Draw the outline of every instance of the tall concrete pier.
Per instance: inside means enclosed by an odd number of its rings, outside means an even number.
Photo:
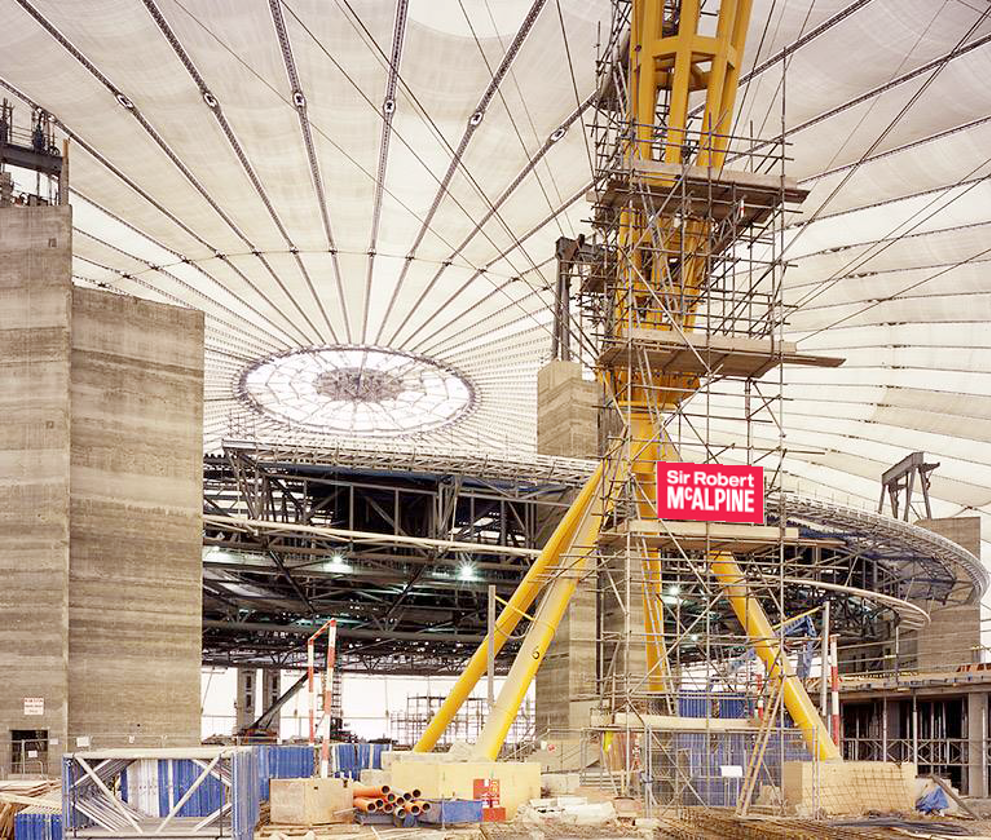
[[[203,318],[199,312],[71,285],[71,208],[10,206],[0,208],[0,511],[0,616],[0,773],[56,771],[61,751],[87,745],[198,744],[201,581]]]

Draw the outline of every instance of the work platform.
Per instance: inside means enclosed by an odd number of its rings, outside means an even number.
[[[653,372],[676,374],[714,374],[737,377],[759,377],[781,364],[830,368],[842,365],[845,358],[800,353],[795,342],[780,342],[770,338],[751,338],[644,328],[628,328],[622,334],[623,341],[610,341],[598,357],[598,365],[603,368],[614,367],[626,358],[639,363],[646,362]]]
[[[724,551],[738,553],[747,553],[778,546],[781,540],[787,545],[812,544],[822,545],[822,541],[802,540],[798,528],[787,527],[782,530],[777,526],[766,526],[743,524],[653,520],[635,519],[621,523],[614,528],[601,531],[601,544],[604,548],[625,544],[627,537],[636,542],[644,542],[649,548],[668,549],[680,549],[686,551]]]
[[[758,223],[782,204],[800,204],[810,192],[800,187],[796,180],[785,176],[719,168],[637,160],[607,179],[602,189],[588,191],[585,199],[595,206],[597,215],[628,208],[630,204],[642,203],[646,211],[656,213],[667,208],[669,213],[675,210],[691,215],[704,215],[708,220],[720,222],[735,215],[738,228]]]

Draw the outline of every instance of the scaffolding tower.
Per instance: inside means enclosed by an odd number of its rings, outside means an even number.
[[[397,747],[408,748],[419,741],[427,727],[446,699],[446,695],[408,695],[405,711],[393,713],[390,717],[390,729],[393,742]],[[437,749],[447,750],[458,741],[472,743],[479,737],[488,715],[488,702],[485,697],[469,697],[436,744]],[[530,746],[534,738],[534,713],[532,701],[527,698],[515,719],[507,736],[503,753],[512,753],[522,746]]]
[[[596,356],[587,360],[603,386],[600,425],[605,460],[617,466],[602,487],[604,515],[588,577],[598,596],[597,718],[584,737],[599,752],[598,772],[619,792],[639,791],[649,804],[733,804],[754,795],[757,778],[777,779],[784,759],[830,756],[832,746],[792,663],[794,651],[812,643],[823,617],[787,616],[785,591],[790,562],[801,542],[783,507],[785,364],[834,366],[843,360],[804,355],[784,339],[783,252],[787,214],[807,193],[786,176],[787,149],[783,142],[731,135],[732,95],[725,89],[713,111],[713,73],[734,89],[737,63],[747,25],[745,3],[648,3],[614,0],[611,30],[597,62],[599,95],[592,125],[596,188],[589,194],[594,235],[577,253],[584,258],[579,295],[583,323],[591,325]],[[657,461],[761,466],[767,519],[758,526],[659,519],[655,472]],[[686,91],[706,90],[708,101],[688,109],[684,88],[658,77],[678,74],[678,40],[690,37],[714,41],[711,56],[694,55]],[[735,698],[742,718],[764,715],[760,726],[734,725],[718,715]],[[687,713],[698,719],[697,729],[668,722]],[[793,722],[796,717],[812,734],[803,745]],[[741,768],[741,776],[721,777],[726,766]]]
[[[578,355],[601,383],[601,462],[495,623],[494,647],[500,647],[524,616],[531,622],[475,748],[476,758],[495,758],[577,586],[596,588],[598,667],[589,697],[599,706],[582,738],[584,746],[599,753],[582,760],[619,794],[642,794],[649,810],[680,804],[741,804],[745,811],[765,780],[780,788],[780,767],[787,758],[837,759],[838,751],[799,676],[797,651],[812,642],[819,610],[789,616],[785,591],[803,540],[789,523],[781,489],[784,456],[784,364],[835,366],[843,360],[809,356],[784,340],[783,259],[786,213],[806,195],[785,173],[785,144],[730,134],[750,9],[750,0],[613,0],[611,30],[598,58],[598,89],[589,154],[596,173],[590,199],[593,236],[563,253],[569,277],[580,274]],[[734,466],[749,472],[767,502],[763,517],[747,525],[659,515],[657,477],[663,463]],[[483,644],[417,744],[416,750],[429,750],[484,670]],[[732,697],[751,704],[761,725],[713,716]],[[555,325],[557,354],[569,353],[571,329]],[[568,307],[559,302],[555,314],[573,320]]]

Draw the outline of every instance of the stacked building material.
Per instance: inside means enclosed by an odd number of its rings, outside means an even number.
[[[431,811],[432,806],[431,802],[423,799],[420,789],[415,789],[405,792],[391,790],[389,785],[359,785],[353,787],[354,804],[357,820],[362,823],[391,823],[403,827],[412,827],[418,824],[419,820]]]
[[[58,780],[5,780],[0,782],[0,840],[11,840],[16,836],[17,816],[26,810],[31,809],[42,818],[39,822],[45,822],[48,814],[57,814],[61,809]]]

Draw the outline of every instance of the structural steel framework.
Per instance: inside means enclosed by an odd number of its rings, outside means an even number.
[[[205,458],[204,663],[214,665],[305,667],[305,639],[316,628],[312,608],[320,619],[347,611],[353,620],[341,625],[340,666],[345,671],[457,673],[484,632],[485,587],[494,581],[504,597],[517,584],[572,498],[595,469],[594,461],[540,456],[466,456],[424,449],[389,452],[375,448],[281,449],[234,441],[220,453]],[[803,542],[786,548],[790,573],[799,579],[786,590],[787,612],[797,614],[830,599],[834,628],[850,638],[880,641],[889,637],[896,622],[904,629],[924,620],[919,607],[969,603],[987,587],[987,574],[978,560],[952,541],[918,527],[873,512],[785,492],[781,501],[771,497],[769,509],[786,508],[788,524],[799,528]],[[480,550],[471,552],[478,580],[458,580],[463,552],[441,551],[452,535],[429,527],[425,513],[448,505],[457,496],[462,539],[475,540]],[[472,519],[484,521],[493,496],[507,512],[507,555],[492,555],[502,537],[486,545],[463,524]],[[404,533],[438,545],[416,548],[392,525],[397,499]],[[425,562],[434,555],[448,578],[422,572]],[[249,528],[240,523],[260,514],[266,527]],[[362,544],[339,535],[366,529]],[[394,514],[387,519],[375,510],[373,502]],[[374,623],[391,610],[388,627]],[[337,496],[337,507],[325,501],[328,492]],[[495,664],[503,672],[508,664],[501,656]],[[317,529],[317,534],[300,532],[299,526]],[[443,620],[458,615],[461,626]],[[330,559],[341,552],[341,566]]]
[[[671,710],[682,682],[681,650],[695,648],[706,667],[750,642],[765,665],[768,685],[780,685],[784,705],[819,758],[836,758],[837,750],[785,654],[784,544],[797,542],[780,515],[777,528],[755,528],[742,538],[727,539],[706,526],[701,540],[682,542],[666,523],[655,521],[653,479],[657,460],[720,461],[724,451],[714,446],[709,434],[714,398],[732,403],[728,409],[750,426],[763,422],[781,430],[781,379],[757,385],[758,378],[788,361],[834,365],[841,361],[801,357],[784,346],[780,248],[785,203],[801,200],[802,193],[783,178],[783,152],[775,147],[748,159],[749,172],[724,170],[740,63],[749,19],[749,1],[722,0],[712,28],[697,2],[618,2],[600,68],[599,98],[593,130],[597,171],[592,217],[603,260],[593,268],[586,290],[598,332],[595,365],[605,392],[604,422],[610,433],[602,461],[499,618],[497,643],[510,633],[545,581],[545,591],[475,751],[479,757],[495,757],[579,581],[592,576],[616,599],[600,629],[600,697],[608,698],[609,713],[648,712],[659,700]],[[416,749],[429,749],[479,676],[481,647]],[[732,460],[765,466],[770,490],[779,489],[783,446],[758,448],[748,432],[745,446],[730,450]],[[744,630],[722,639],[709,624],[713,602],[726,599]],[[777,547],[776,557],[742,567],[730,551],[747,554]],[[689,96],[695,90],[706,91],[698,125],[689,125]],[[681,618],[682,586],[690,586],[701,608]],[[773,596],[776,571],[777,634],[765,611],[766,592]],[[631,657],[646,648],[646,668],[638,669]],[[665,585],[677,608],[664,609]],[[745,383],[741,390],[723,385],[728,379]]]
[[[708,707],[728,692],[758,698],[766,712],[760,732],[750,747],[740,805],[748,808],[758,777],[769,775],[767,745],[773,740],[782,748],[796,727],[813,759],[835,759],[839,754],[796,669],[795,650],[814,641],[814,624],[792,636],[800,618],[820,615],[817,607],[790,613],[786,595],[803,536],[788,524],[781,487],[784,458],[784,364],[836,367],[842,359],[806,356],[784,341],[783,238],[787,209],[803,201],[805,192],[785,176],[786,148],[730,134],[751,3],[723,0],[719,4],[635,2],[614,2],[612,30],[599,62],[600,90],[593,127],[598,178],[591,199],[600,260],[590,266],[582,293],[600,352],[594,362],[604,389],[603,423],[610,431],[606,455],[620,464],[615,483],[604,491],[612,509],[597,541],[600,613],[598,686],[605,727],[624,726],[616,783],[620,791],[638,790],[649,807],[694,802],[717,804],[697,792],[690,798],[676,734],[645,730],[650,714],[678,715],[685,691],[702,692]],[[709,523],[701,530],[657,520],[654,463],[659,460],[762,466],[766,494],[779,503],[766,506],[767,523],[744,528]],[[593,723],[585,738],[605,740],[611,733]],[[688,101],[694,91],[704,92],[704,102],[691,113]],[[702,749],[708,755],[717,744],[710,737]]]
[[[433,463],[428,470],[413,463],[364,462],[324,453],[280,451],[237,445],[204,459],[204,663],[215,665],[306,667],[305,640],[322,621],[332,616],[338,619],[338,668],[373,673],[457,673],[468,650],[483,638],[488,584],[508,595],[525,571],[532,553],[545,541],[573,492],[571,480],[557,480],[549,473],[532,477],[518,468],[488,477],[476,464]]]
[[[566,359],[570,352],[567,297],[573,264],[589,254],[580,294],[594,333],[595,356],[585,361],[596,369],[604,394],[600,426],[606,433],[603,458],[500,615],[489,644],[501,645],[524,616],[532,620],[475,748],[476,758],[495,758],[577,586],[596,587],[599,655],[591,697],[599,703],[585,737],[599,741],[604,765],[619,736],[616,789],[641,792],[648,807],[684,803],[683,769],[673,734],[643,741],[650,715],[679,715],[679,700],[688,689],[715,703],[728,692],[756,698],[768,712],[750,752],[741,806],[746,810],[761,778],[769,778],[767,746],[773,739],[781,748],[796,729],[813,760],[837,760],[841,755],[801,679],[802,651],[818,641],[823,671],[828,660],[830,627],[820,603],[795,614],[785,593],[802,585],[804,535],[790,523],[781,484],[786,450],[784,431],[785,365],[838,367],[840,358],[805,355],[784,341],[783,248],[786,213],[807,194],[785,176],[786,146],[731,135],[731,119],[750,12],[749,0],[723,0],[718,4],[614,0],[611,34],[601,55],[593,131],[597,179],[591,199],[594,243],[560,243],[554,356]],[[769,523],[743,528],[708,523],[701,529],[657,519],[654,478],[657,460],[754,465],[764,469]],[[415,748],[431,750],[482,673],[483,644]],[[873,579],[862,591],[900,591],[900,580]],[[701,106],[689,112],[692,93],[705,93]],[[784,137],[784,77],[780,97]]]
[[[394,744],[400,747],[410,747],[418,741],[445,699],[445,695],[412,695],[407,697],[406,710],[390,714],[390,730]],[[457,741],[474,742],[481,732],[488,717],[487,698],[473,697],[466,702],[445,732],[437,747],[447,749]],[[536,734],[533,703],[527,700],[514,721],[507,739],[507,747],[513,748],[532,745]]]

